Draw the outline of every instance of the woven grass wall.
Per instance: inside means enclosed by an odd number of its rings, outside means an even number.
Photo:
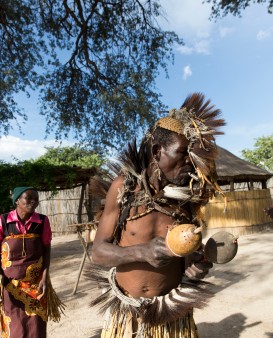
[[[269,189],[263,189],[261,190],[237,191],[225,193],[226,199],[226,210],[225,207],[225,199],[221,194],[215,197],[205,206],[204,210],[205,218],[208,229],[221,228],[232,228],[260,226],[270,223],[270,218],[264,214],[263,209],[271,205],[272,203]]]
[[[44,214],[48,216],[50,221],[53,234],[64,234],[69,232],[72,230],[67,226],[71,224],[79,223],[78,218],[78,212],[81,193],[82,186],[80,186],[73,189],[61,190],[54,195],[50,192],[40,191],[39,194],[39,198],[40,202],[38,207],[37,212]],[[81,209],[81,222],[88,222],[88,216],[86,207],[89,197],[87,188],[84,193],[83,205]]]

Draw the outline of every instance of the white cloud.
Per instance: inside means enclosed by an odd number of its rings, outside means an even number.
[[[46,152],[45,146],[52,146],[56,147],[61,145],[54,140],[25,140],[18,137],[10,136],[5,137],[0,137],[0,160],[8,162],[14,162],[15,159],[22,160],[26,160],[33,159],[37,158],[42,155]],[[63,141],[62,144],[63,146],[68,145],[73,145],[69,142]]]
[[[210,5],[202,3],[202,0],[159,0],[165,12],[165,20],[160,19],[160,25],[165,29],[175,31],[184,40],[185,44],[184,46],[178,46],[176,50],[182,54],[188,55],[196,53],[197,54],[203,54],[207,55],[210,54],[210,39],[214,23],[209,20],[210,12]]]
[[[227,36],[232,34],[235,30],[233,27],[221,26],[219,29],[219,34],[221,38],[225,38]]]
[[[188,65],[184,67],[183,70],[183,79],[185,80],[190,77],[192,76],[192,71],[190,66]]]
[[[185,45],[183,46],[179,46],[177,49],[178,52],[185,55],[190,55],[195,53],[198,54],[202,54],[209,55],[210,53],[210,40],[197,40],[199,41],[195,41],[192,46]]]
[[[203,4],[201,0],[159,0],[165,12],[166,20],[160,20],[160,23],[163,28],[175,31],[177,34],[183,38],[191,38],[196,37],[209,36],[213,23],[209,21],[210,11],[210,4]]]
[[[181,54],[190,55],[194,53],[194,49],[195,48],[191,47],[185,45],[183,46],[179,46],[177,49],[177,51],[181,53]]]
[[[210,54],[210,41],[208,40],[201,40],[195,43],[195,49],[197,54],[203,54],[207,55]]]
[[[272,29],[267,29],[269,30],[260,30],[257,34],[256,38],[258,39],[256,40],[263,40],[271,37],[271,33]]]

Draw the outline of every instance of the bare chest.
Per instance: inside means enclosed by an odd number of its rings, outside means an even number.
[[[147,209],[143,206],[138,208],[137,213],[133,208],[130,213],[129,220],[127,220],[125,228],[123,229],[120,244],[122,246],[134,245],[148,242],[154,238],[159,236],[165,238],[168,230],[168,226],[174,224],[175,221],[173,217],[170,215],[154,210],[148,213],[144,213]],[[190,218],[190,212],[186,209],[182,211]],[[165,210],[170,211],[174,210],[170,208]]]

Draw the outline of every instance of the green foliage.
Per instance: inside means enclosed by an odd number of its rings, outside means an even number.
[[[80,148],[78,145],[73,147],[44,147],[48,151],[44,155],[40,156],[37,160],[32,160],[33,163],[37,163],[44,162],[48,163],[50,165],[59,166],[64,165],[71,166],[75,166],[85,168],[96,167],[98,168],[102,166],[105,161],[102,157],[92,151],[85,148]]]
[[[122,147],[126,141],[138,133],[140,127],[145,128],[156,119],[158,110],[163,108],[155,86],[155,79],[161,69],[167,73],[166,61],[173,59],[173,45],[183,43],[174,32],[164,31],[158,26],[157,20],[161,15],[161,8],[157,0],[119,0],[115,1],[75,0],[68,1],[50,0],[0,0],[0,67],[1,71],[0,82],[0,129],[8,133],[11,121],[17,118],[20,113],[23,118],[27,118],[15,103],[14,94],[32,88],[40,92],[41,114],[46,117],[47,125],[46,133],[55,132],[57,140],[66,137],[72,132],[75,138],[81,141],[88,141],[92,149],[102,149],[106,147]]]
[[[1,188],[0,193],[0,213],[7,212],[13,208],[12,201],[10,197],[15,186],[32,186],[38,189],[41,187],[47,187],[52,191],[56,190],[56,185],[54,179],[53,171],[56,167],[48,165],[49,164],[45,162],[35,163],[31,163],[30,161],[24,161],[16,164],[4,163],[2,162],[0,165],[0,184]]]
[[[273,134],[269,136],[257,138],[255,143],[254,145],[255,149],[253,150],[246,149],[242,150],[242,154],[244,158],[245,159],[256,165],[269,171],[273,172]]]
[[[203,0],[203,3],[207,2],[212,4],[211,11],[211,18],[215,18],[215,19],[226,16],[229,14],[231,14],[235,16],[241,16],[241,12],[251,5],[252,4],[258,3],[259,4],[268,3],[267,9],[269,14],[272,14],[273,8],[273,0],[241,0],[237,1],[231,0]]]
[[[49,190],[55,193],[57,188],[58,175],[62,180],[63,188],[74,186],[76,177],[75,167],[88,168],[99,168],[104,164],[104,159],[90,150],[80,148],[76,146],[74,147],[55,148],[51,147],[46,148],[47,150],[46,154],[40,157],[36,160],[18,162],[15,164],[6,163],[0,160],[0,213],[8,212],[13,208],[12,201],[10,197],[13,189],[17,186],[32,186],[39,190]]]
[[[41,54],[43,49],[43,42],[35,37],[36,25],[36,14],[32,9],[36,1],[32,0],[28,5],[26,1],[11,0],[0,0],[0,70],[0,127],[6,135],[10,128],[10,124],[11,120],[16,120],[20,117],[26,120],[26,115],[18,107],[13,94],[24,90],[28,87],[33,90],[38,81],[39,77],[35,70],[35,66],[43,66],[43,59]]]

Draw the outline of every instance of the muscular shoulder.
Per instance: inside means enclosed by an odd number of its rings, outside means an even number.
[[[108,191],[108,193],[113,193],[117,192],[117,193],[123,188],[124,180],[123,176],[119,176],[115,178],[112,183]]]
[[[118,201],[118,197],[123,186],[123,177],[119,176],[119,177],[115,178],[112,183],[107,193],[103,211],[99,219],[99,223],[95,241],[94,244],[98,243],[102,241],[112,242],[114,234],[114,230],[115,230],[118,219],[120,206]]]
[[[113,181],[107,193],[106,198],[106,206],[107,204],[114,205],[112,204],[117,204],[118,198],[123,188],[123,186],[124,178],[121,176],[117,176]]]
[[[111,186],[112,188],[112,186],[116,188],[120,187],[119,188],[123,187],[124,179],[124,177],[122,176],[117,176],[113,181]]]

